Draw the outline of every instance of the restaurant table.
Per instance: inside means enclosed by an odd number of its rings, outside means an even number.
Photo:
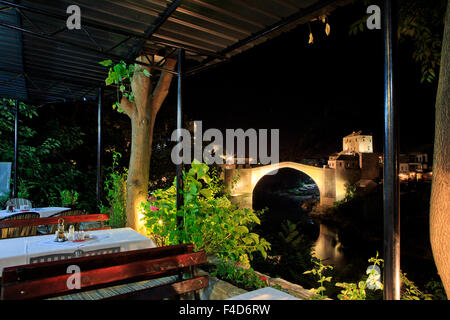
[[[7,210],[0,210],[0,220],[4,219],[12,215],[23,213],[39,213],[39,214],[41,218],[50,217],[64,211],[70,210],[70,208],[62,207],[45,207],[43,208],[32,208],[28,210],[24,210],[16,209],[12,212],[7,212]]]
[[[73,258],[111,253],[150,248],[156,247],[153,241],[130,228],[114,229],[91,231],[85,233],[94,238],[80,242],[64,241],[66,242],[54,242],[55,235],[49,235],[6,239],[0,240],[0,277],[4,267],[21,265],[33,263],[55,261]]]

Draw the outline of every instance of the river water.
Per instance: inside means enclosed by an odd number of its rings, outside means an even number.
[[[309,209],[305,207],[304,202],[319,201],[317,194],[319,190],[315,189],[311,190],[310,195],[297,195],[291,190],[283,190],[272,192],[266,192],[260,195],[260,199],[254,199],[254,209],[260,210],[264,208],[268,210],[265,214],[270,215],[269,219],[262,218],[263,223],[270,224],[273,228],[274,233],[279,225],[288,220],[297,225],[297,231],[302,233],[312,244],[311,249],[313,249],[318,257],[325,264],[330,264],[341,270],[347,263],[342,244],[339,237],[339,229],[335,226],[325,224],[309,216]],[[308,193],[308,191],[299,187],[300,192]],[[264,228],[268,232],[273,232],[268,228]]]
[[[276,178],[276,176],[256,187],[253,196],[253,208],[257,210],[268,208],[261,218],[261,224],[259,234],[273,244],[269,255],[277,257],[286,253],[283,237],[287,237],[289,232],[282,235],[284,226],[288,220],[295,225],[295,229],[303,238],[302,244],[309,248],[298,247],[303,256],[309,256],[310,249],[314,250],[323,263],[333,265],[337,271],[342,271],[342,277],[339,281],[352,282],[356,281],[365,274],[369,258],[373,257],[378,253],[382,257],[383,244],[382,199],[378,193],[369,197],[365,197],[359,206],[365,210],[359,211],[350,209],[348,217],[335,220],[325,220],[311,214],[311,201],[319,199],[318,190],[310,187],[310,181],[303,177],[287,178],[287,175]],[[402,195],[402,248],[401,265],[402,271],[407,273],[411,279],[423,287],[429,280],[439,280],[432,257],[428,234],[429,190],[427,186],[424,190],[418,190]],[[301,274],[305,271],[301,263],[296,266],[295,273]],[[264,268],[269,262],[260,262],[259,267]],[[265,269],[278,271],[277,267]],[[294,171],[288,173],[294,176]]]

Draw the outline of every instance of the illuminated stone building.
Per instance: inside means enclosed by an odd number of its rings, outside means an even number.
[[[328,162],[328,167],[336,170],[336,177],[355,183],[359,181],[363,184],[366,185],[367,180],[375,180],[380,178],[380,155],[373,152],[373,139],[372,135],[362,134],[362,130],[351,134],[343,138],[343,150],[330,156]]]

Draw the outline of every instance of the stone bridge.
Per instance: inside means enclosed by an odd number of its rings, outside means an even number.
[[[281,162],[281,163],[251,168],[225,168],[224,177],[225,183],[230,190],[235,201],[241,208],[252,208],[253,191],[260,179],[269,173],[274,174],[280,169],[289,168],[303,172],[311,178],[317,185],[320,193],[320,205],[326,206],[331,205],[336,201],[341,200],[345,197],[347,180],[336,173],[335,169],[324,167],[322,168],[294,162]],[[233,179],[239,176],[239,177],[232,190],[231,187]]]

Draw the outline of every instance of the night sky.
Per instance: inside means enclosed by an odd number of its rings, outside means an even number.
[[[355,36],[349,36],[350,25],[365,15],[365,6],[351,5],[334,10],[328,18],[331,26],[331,36],[326,36],[324,23],[317,21],[310,24],[315,39],[314,44],[308,45],[309,25],[301,25],[294,29],[232,58],[230,62],[192,76],[185,79],[183,107],[184,121],[203,120],[203,131],[209,128],[227,129],[280,129],[280,161],[299,161],[306,158],[325,158],[342,149],[342,137],[359,130],[374,134],[374,151],[383,153],[384,58],[383,34],[381,30],[367,30]],[[400,113],[400,151],[427,151],[431,158],[434,135],[434,113],[437,84],[420,83],[420,66],[413,61],[411,44],[404,40],[399,47],[398,61],[399,68],[396,91]],[[63,122],[71,126],[81,126],[86,133],[81,162],[90,162],[89,167],[95,167],[97,106],[95,102],[47,106],[41,109],[42,117],[52,119],[56,116]],[[106,148],[113,147],[124,154],[123,165],[128,166],[127,146],[130,138],[130,122],[127,116],[118,113],[109,108],[113,101],[106,101],[104,111],[104,142]],[[170,137],[172,131],[176,125],[176,82],[174,78],[168,97],[156,118],[155,135]],[[111,160],[105,157],[105,166]]]
[[[341,150],[342,137],[358,130],[374,134],[375,152],[383,152],[384,56],[383,35],[381,30],[368,30],[356,36],[349,36],[350,25],[364,15],[364,7],[348,6],[334,11],[329,18],[332,33],[327,37],[324,31],[326,25],[317,21],[310,24],[316,43],[308,46],[309,26],[304,25],[234,57],[229,63],[190,77],[185,80],[184,103],[185,120],[203,120],[204,130],[211,127],[223,129],[280,128],[280,160],[299,160],[303,158],[326,157],[333,152]],[[434,104],[437,84],[420,84],[420,68],[412,59],[412,51],[407,41],[400,45],[398,91],[400,114],[401,151],[432,150],[434,131]],[[174,84],[161,117],[176,111],[175,98],[176,88]]]

